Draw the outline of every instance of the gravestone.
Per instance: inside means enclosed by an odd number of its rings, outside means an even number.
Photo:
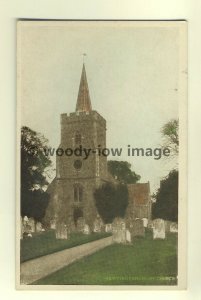
[[[67,224],[68,230],[69,235],[70,233],[76,231],[76,227],[74,222],[71,218],[70,221],[69,219]]]
[[[135,219],[132,232],[132,236],[135,237],[143,237],[145,236],[145,232],[143,220],[141,219]]]
[[[80,217],[79,219],[78,217],[77,224],[76,228],[78,232],[83,232],[84,230],[85,223],[85,219],[82,217]]]
[[[54,219],[50,221],[50,228],[52,229],[56,229],[56,220]]]
[[[36,232],[41,232],[42,230],[42,226],[41,222],[37,222],[36,225]]]
[[[28,234],[32,232],[31,227],[31,226],[27,224],[25,225],[24,226],[23,236],[27,236]]]
[[[170,225],[170,232],[175,233],[179,232],[178,231],[178,224],[174,222],[173,221]]]
[[[24,216],[24,223],[28,222],[28,220],[29,220],[27,216]]]
[[[152,225],[153,221],[151,220],[149,220],[148,223],[147,228],[149,229],[153,229],[153,223]]]
[[[113,241],[116,243],[126,243],[126,225],[124,220],[120,218],[115,218],[112,224]]]
[[[94,222],[93,225],[93,232],[101,232],[102,230],[103,223],[100,217],[97,217]]]
[[[126,241],[127,243],[131,243],[131,234],[129,230],[127,228],[126,233]]]
[[[27,236],[28,232],[29,233],[35,232],[35,222],[33,218],[28,218],[26,215],[23,220],[23,235],[26,236]]]
[[[35,232],[35,220],[33,218],[29,218],[27,224],[29,227],[30,225],[30,230],[31,232]]]
[[[83,233],[87,235],[91,234],[90,233],[90,229],[88,224],[85,224],[84,226]]]
[[[152,227],[153,225],[153,239],[165,239],[165,221],[162,219],[157,219],[153,220]]]
[[[170,228],[171,222],[167,220],[165,220],[165,231],[166,233],[170,232]]]
[[[112,232],[112,224],[105,224],[105,232],[110,233]]]
[[[143,220],[143,225],[146,229],[148,225],[148,219],[146,218],[141,219]]]
[[[67,226],[63,223],[57,223],[56,226],[56,239],[67,239],[68,237]]]

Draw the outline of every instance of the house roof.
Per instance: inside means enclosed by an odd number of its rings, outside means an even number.
[[[148,183],[144,183],[128,184],[129,199],[133,200],[135,205],[146,205],[148,202],[150,198],[150,186],[149,181]]]

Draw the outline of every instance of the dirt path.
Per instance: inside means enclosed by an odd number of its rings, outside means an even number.
[[[21,284],[29,284],[54,272],[85,256],[89,255],[113,243],[112,236],[105,238],[81,245],[68,249],[64,250],[51,254],[22,263],[20,267],[21,271]]]

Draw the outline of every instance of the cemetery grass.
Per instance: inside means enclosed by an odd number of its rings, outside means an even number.
[[[69,239],[65,240],[60,240],[56,239],[55,232],[54,230],[49,230],[49,231],[38,233],[33,234],[32,238],[27,237],[21,240],[20,253],[20,261],[23,262],[36,258],[53,253],[59,251],[77,246],[83,244],[96,240],[106,237],[111,235],[112,234],[104,233],[93,233],[89,235],[85,235],[81,233],[73,233],[71,234]]]
[[[151,232],[147,232],[145,238],[141,238],[135,239],[134,243],[130,245],[114,244],[105,248],[70,265],[46,277],[39,280],[32,284],[51,285],[177,285],[177,233],[169,233],[166,240],[153,240]]]

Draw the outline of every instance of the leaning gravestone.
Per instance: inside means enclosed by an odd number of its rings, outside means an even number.
[[[115,219],[112,224],[113,241],[116,243],[126,243],[126,226],[124,220],[120,218],[115,218]]]
[[[178,231],[178,224],[174,222],[173,221],[170,225],[170,232],[177,233]]]
[[[155,219],[152,224],[153,232],[153,239],[165,239],[165,221],[162,219]]]
[[[56,225],[56,239],[67,239],[68,237],[67,226],[63,223],[59,223],[57,224]]]
[[[133,227],[133,237],[143,237],[145,236],[145,232],[143,220],[141,219],[135,219]]]

